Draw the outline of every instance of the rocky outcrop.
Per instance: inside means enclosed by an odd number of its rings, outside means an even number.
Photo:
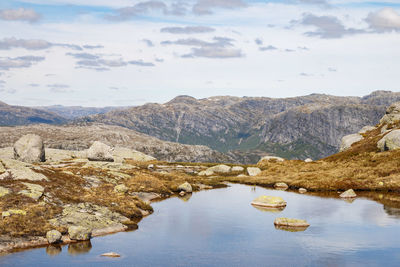
[[[247,170],[248,175],[251,176],[257,176],[257,175],[261,174],[261,169],[257,167],[248,167]]]
[[[0,197],[2,197],[8,195],[10,192],[11,191],[7,188],[0,186]]]
[[[4,159],[3,157],[2,161],[6,170],[3,174],[0,175],[0,180],[7,179],[18,180],[41,181],[48,181],[48,178],[44,175],[40,173],[33,171],[34,168],[33,165],[19,161],[10,159]]]
[[[90,229],[85,227],[79,226],[71,226],[68,228],[68,232],[70,239],[80,241],[90,240],[92,233]]]
[[[400,130],[394,130],[384,136],[379,142],[378,140],[377,146],[380,151],[388,151],[393,150],[400,149]]]
[[[114,162],[124,162],[124,160],[130,159],[130,160],[143,162],[156,160],[156,158],[145,154],[128,148],[119,147],[115,147],[112,152],[114,160]]]
[[[90,161],[102,161],[113,162],[114,160],[112,153],[112,148],[109,146],[105,144],[98,141],[95,141],[88,150],[87,152],[87,156]]]
[[[44,162],[45,160],[45,151],[43,141],[41,137],[37,135],[29,134],[20,138],[14,145],[14,155],[15,159],[29,163]]]
[[[400,102],[396,102],[391,105],[390,106],[386,111],[386,113],[382,118],[380,121],[380,124],[391,124],[396,123],[400,121]]]
[[[269,163],[269,161],[274,162],[281,162],[285,161],[285,159],[280,157],[272,156],[265,156],[261,158],[258,163],[260,163],[264,161],[268,161]]]
[[[344,136],[341,141],[340,149],[338,150],[341,152],[348,150],[352,145],[353,144],[362,140],[363,138],[363,136],[359,134],[352,134],[350,135]]]
[[[226,165],[222,165],[224,164],[220,165],[217,165],[209,168],[205,171],[216,173],[229,173],[231,171],[231,167]]]
[[[21,183],[28,189],[25,189],[19,192],[19,194],[21,194],[31,198],[37,201],[43,194],[44,193],[44,189],[41,185],[28,183]]]

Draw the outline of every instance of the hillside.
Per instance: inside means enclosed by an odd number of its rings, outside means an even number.
[[[279,99],[260,97],[234,97],[226,96],[198,99],[188,96],[179,96],[164,104],[148,104],[123,110],[115,110],[107,113],[90,116],[79,119],[76,123],[93,122],[122,126],[165,140],[187,144],[205,145],[238,158],[244,163],[254,163],[260,155],[270,153],[292,159],[304,159],[309,157],[316,159],[328,156],[338,151],[340,138],[350,133],[357,131],[366,125],[375,125],[384,113],[387,106],[396,101],[400,101],[400,93],[384,91],[377,91],[365,97],[341,97],[326,95],[314,94],[306,96]]]
[[[53,105],[51,106],[43,106],[37,107],[35,108],[51,112],[56,114],[67,119],[75,119],[81,117],[98,114],[102,114],[117,109],[122,109],[126,107],[91,107],[73,106]]]

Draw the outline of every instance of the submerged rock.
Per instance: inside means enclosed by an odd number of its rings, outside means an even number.
[[[257,206],[265,207],[270,208],[277,208],[286,207],[287,203],[285,202],[283,198],[279,197],[271,196],[260,196],[252,201],[251,204]]]
[[[358,134],[353,134],[344,136],[341,141],[340,150],[338,151],[342,152],[348,150],[352,145],[353,144],[362,140],[363,138],[364,140],[363,136],[357,133]]]
[[[380,151],[389,151],[393,150],[400,149],[400,130],[394,130],[384,136],[379,142],[378,140],[377,146]]]
[[[61,242],[62,236],[62,235],[59,231],[55,230],[51,230],[46,233],[46,239],[47,239],[49,244],[53,244]]]
[[[257,176],[257,175],[261,174],[261,169],[257,167],[248,167],[247,170],[248,175],[251,176]]]
[[[276,218],[274,222],[274,225],[292,227],[307,227],[311,225],[305,220],[300,219],[284,218]]]
[[[68,228],[68,232],[70,239],[74,240],[83,241],[90,240],[91,236],[91,230],[88,228],[80,226],[71,226]]]
[[[275,183],[274,187],[277,189],[283,189],[285,190],[290,187],[285,183],[281,182],[277,182],[279,183]]]
[[[90,161],[102,161],[113,162],[114,160],[111,147],[105,144],[98,141],[95,141],[92,145],[88,150],[87,152],[87,156]]]
[[[350,189],[346,191],[341,194],[340,195],[341,198],[353,198],[357,197],[357,196],[353,189]]]
[[[43,141],[40,136],[32,134],[28,134],[20,138],[14,145],[14,159],[29,163],[44,162],[45,160],[45,151]]]
[[[182,191],[187,193],[191,193],[192,191],[192,186],[187,182],[186,182],[182,184],[178,187],[179,192],[180,191]]]
[[[43,195],[44,189],[41,185],[28,183],[22,183],[23,185],[27,187],[27,189],[20,191],[19,194],[21,194],[31,198],[35,200],[37,200]]]

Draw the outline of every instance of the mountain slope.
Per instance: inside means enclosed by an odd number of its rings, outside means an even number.
[[[54,113],[62,117],[69,119],[73,119],[77,118],[91,115],[107,113],[108,112],[117,109],[122,109],[126,107],[90,107],[74,106],[70,106],[54,105],[52,106],[46,106],[36,107],[36,108]]]

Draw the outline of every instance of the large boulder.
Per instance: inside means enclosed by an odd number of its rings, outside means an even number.
[[[192,191],[192,186],[187,182],[186,182],[182,184],[178,187],[179,192],[180,191],[182,191],[187,193],[191,193]]]
[[[62,238],[62,234],[59,231],[55,230],[51,230],[46,233],[46,238],[49,244],[51,244],[60,243]]]
[[[124,160],[128,159],[141,162],[152,161],[156,160],[157,159],[153,157],[145,154],[141,152],[133,150],[128,148],[120,147],[115,147],[112,153],[114,158],[115,163],[116,162],[124,162]]]
[[[85,227],[79,226],[71,226],[68,228],[68,232],[70,239],[75,240],[81,241],[90,240],[92,234],[90,229]]]
[[[363,138],[363,136],[359,134],[350,134],[352,135],[347,135],[342,138],[340,148],[340,152],[342,152],[348,150],[352,145],[353,144],[362,140]]]
[[[377,147],[382,151],[388,151],[398,149],[400,148],[400,130],[394,130],[384,136],[379,142],[378,140]]]
[[[271,196],[260,196],[252,201],[251,204],[255,206],[258,206],[270,208],[279,208],[286,207],[287,203],[285,202],[283,198],[279,197]]]
[[[282,162],[286,160],[280,157],[272,156],[265,156],[263,157],[262,157],[258,163],[260,163],[264,161],[278,162]]]
[[[400,102],[395,102],[397,103],[393,103],[387,110],[386,113],[382,118],[380,121],[380,124],[391,124],[396,123],[400,121]]]
[[[261,169],[257,167],[248,167],[247,170],[248,175],[251,176],[257,176],[257,175],[261,174]]]
[[[98,141],[95,141],[92,145],[88,150],[87,152],[87,156],[90,161],[102,161],[113,162],[114,160],[112,152],[113,152],[111,147],[105,144]]]
[[[207,169],[207,171],[211,171],[215,173],[229,173],[231,171],[231,167],[226,165],[221,164],[221,165],[214,166]]]
[[[40,136],[32,134],[28,134],[20,138],[14,145],[14,159],[29,163],[44,162],[45,160],[45,152],[44,145],[43,141]]]

